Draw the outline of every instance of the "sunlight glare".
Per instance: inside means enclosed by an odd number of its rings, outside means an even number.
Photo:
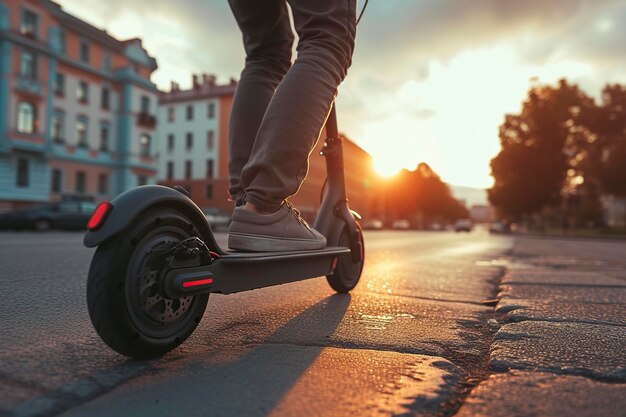
[[[398,174],[402,167],[398,167],[397,163],[398,162],[390,159],[374,158],[374,168],[378,175],[383,177],[388,178],[392,177]]]
[[[513,45],[504,43],[490,47],[464,50],[447,61],[432,60],[429,64],[426,78],[420,80],[408,79],[392,92],[387,91],[381,96],[371,101],[371,107],[367,108],[368,118],[362,119],[359,135],[359,143],[374,157],[376,170],[383,175],[390,175],[402,168],[413,169],[421,161],[425,161],[446,181],[454,184],[478,187],[488,187],[494,182],[489,173],[489,160],[499,151],[498,128],[503,121],[505,114],[519,112],[533,77],[540,83],[553,83],[563,76],[576,80],[588,75],[592,72],[589,65],[573,61],[560,61],[539,66],[521,62],[519,55]]]

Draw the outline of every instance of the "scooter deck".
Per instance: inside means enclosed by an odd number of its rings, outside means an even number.
[[[227,294],[333,274],[338,258],[350,254],[350,249],[346,247],[328,247],[320,250],[279,252],[227,252],[215,260],[210,265],[172,270],[165,276],[165,290],[169,298],[173,298],[200,293],[218,293]]]
[[[250,252],[228,251],[223,254],[220,258],[221,264],[235,264],[253,262],[253,263],[262,262],[269,262],[281,260],[320,258],[330,257],[350,253],[350,249],[346,247],[327,247],[325,248],[316,250],[298,251],[263,252]]]

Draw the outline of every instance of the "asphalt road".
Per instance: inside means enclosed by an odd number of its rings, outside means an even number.
[[[487,375],[488,348],[494,333],[488,322],[493,316],[493,306],[483,305],[483,301],[494,298],[504,269],[498,260],[511,248],[512,239],[476,231],[466,235],[447,232],[366,231],[366,263],[361,282],[350,295],[335,295],[323,278],[226,296],[211,295],[206,313],[196,332],[179,348],[157,361],[131,361],[109,350],[99,339],[89,321],[85,298],[85,281],[92,251],[82,247],[80,233],[0,233],[0,247],[0,416],[64,415],[70,416],[131,415],[273,416],[396,415],[408,412],[414,415],[452,415],[468,391]]]

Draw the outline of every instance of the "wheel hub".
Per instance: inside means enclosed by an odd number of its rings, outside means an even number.
[[[173,326],[177,326],[190,310],[194,303],[194,296],[183,297],[178,299],[167,298],[161,290],[161,280],[170,263],[172,255],[168,254],[167,250],[181,241],[188,237],[176,230],[168,227],[155,230],[137,245],[135,251],[131,276],[128,298],[135,320],[147,329],[152,329],[158,332]]]
[[[148,317],[157,322],[164,324],[173,322],[183,315],[191,307],[192,296],[187,297],[183,297],[179,299],[171,299],[163,297],[160,293],[157,277],[159,276],[159,271],[149,270],[140,277],[139,288],[140,302],[143,309]]]

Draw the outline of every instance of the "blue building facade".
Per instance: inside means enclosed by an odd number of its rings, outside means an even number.
[[[98,200],[107,199],[133,186],[156,182],[156,156],[155,136],[158,89],[149,79],[157,67],[156,60],[147,53],[139,39],[121,41],[65,12],[60,6],[49,0],[27,1],[0,1],[0,213],[36,203],[60,199],[69,195]]]

